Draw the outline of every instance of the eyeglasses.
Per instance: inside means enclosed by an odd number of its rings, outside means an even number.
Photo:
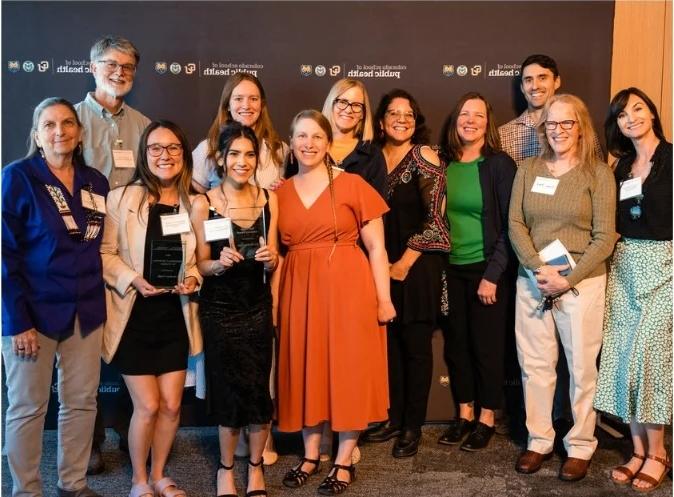
[[[339,110],[345,110],[349,107],[354,114],[360,114],[364,112],[366,106],[362,103],[356,102],[350,102],[345,99],[336,98],[333,102],[333,105]]]
[[[161,156],[164,150],[166,150],[170,156],[176,156],[181,154],[183,147],[179,144],[170,144],[165,146],[158,144],[152,144],[147,146],[147,151],[150,156],[157,157]]]
[[[386,118],[391,120],[414,121],[416,118],[415,114],[412,112],[394,111],[390,110],[385,113]]]
[[[551,131],[556,129],[558,125],[564,130],[571,130],[578,121],[572,120],[565,120],[560,122],[554,121],[545,121],[544,124],[546,129]]]
[[[643,193],[634,197],[634,204],[629,210],[632,221],[633,220],[635,221],[641,218],[642,212],[642,208],[641,204],[643,197]]]
[[[113,60],[100,60],[96,63],[103,64],[105,68],[108,72],[113,73],[117,71],[121,67],[123,73],[127,74],[131,74],[135,73],[136,69],[136,65],[132,64],[120,64]]]

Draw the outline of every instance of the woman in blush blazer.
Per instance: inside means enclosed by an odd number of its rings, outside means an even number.
[[[108,196],[104,236],[101,248],[104,278],[106,285],[107,322],[104,329],[103,357],[120,371],[129,390],[134,408],[129,430],[129,448],[133,471],[130,497],[186,497],[174,481],[164,475],[164,468],[179,424],[182,395],[186,374],[188,354],[195,355],[201,351],[202,343],[196,307],[189,299],[201,283],[201,277],[196,266],[196,239],[189,220],[191,208],[190,189],[192,159],[186,136],[177,125],[168,121],[154,121],[143,132],[139,146],[138,165],[131,183],[116,189]],[[152,271],[151,262],[159,243],[167,251],[180,252],[182,262],[177,276],[161,281]],[[151,468],[148,475],[146,463],[151,448]]]

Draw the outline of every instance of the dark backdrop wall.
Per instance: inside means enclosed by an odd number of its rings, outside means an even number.
[[[405,88],[418,98],[436,138],[442,121],[459,96],[470,89],[480,91],[492,102],[500,125],[523,109],[519,89],[512,82],[525,55],[542,51],[556,59],[562,72],[562,90],[575,93],[586,101],[597,124],[603,120],[609,93],[614,2],[141,2],[3,2],[2,23],[3,90],[2,99],[2,164],[23,156],[32,108],[44,97],[58,95],[78,103],[95,84],[88,72],[89,47],[102,33],[121,34],[136,43],[142,55],[129,103],[151,118],[169,118],[184,126],[193,145],[203,138],[214,115],[222,87],[229,73],[240,70],[255,72],[267,91],[272,118],[281,136],[287,136],[290,119],[297,111],[308,107],[321,108],[329,88],[337,78],[354,75],[366,82],[374,107],[383,93],[394,87]]]
[[[434,141],[446,115],[461,94],[474,90],[482,92],[493,105],[499,125],[511,119],[525,108],[516,80],[520,62],[530,53],[547,53],[557,60],[562,74],[562,91],[575,93],[587,102],[596,125],[602,122],[609,97],[614,3],[610,1],[566,2],[102,2],[2,2],[2,54],[3,62],[2,109],[2,164],[24,156],[33,107],[46,96],[62,96],[76,103],[95,87],[88,71],[89,48],[99,36],[109,33],[125,36],[134,42],[141,52],[141,61],[128,102],[149,117],[173,119],[185,129],[194,147],[203,138],[214,116],[224,80],[235,71],[253,72],[264,84],[273,121],[282,136],[287,136],[291,117],[302,108],[320,108],[331,85],[340,77],[356,77],[365,81],[374,107],[383,93],[397,86],[406,89],[417,97],[433,131]],[[100,391],[105,404],[109,404],[119,388],[118,377],[106,369]],[[188,424],[195,418],[182,417]]]

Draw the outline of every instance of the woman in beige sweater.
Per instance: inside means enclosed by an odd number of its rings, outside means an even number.
[[[595,415],[592,404],[597,380],[596,360],[601,346],[606,274],[605,261],[612,251],[616,240],[615,223],[615,183],[610,167],[594,158],[591,138],[594,132],[586,105],[575,96],[560,94],[552,98],[545,107],[537,128],[542,147],[541,155],[524,162],[518,170],[513,186],[509,215],[510,239],[521,265],[517,283],[516,314],[516,340],[524,390],[527,425],[529,436],[527,449],[518,460],[516,470],[522,473],[534,473],[551,454],[555,435],[551,415],[556,379],[555,367],[558,357],[557,333],[566,354],[570,375],[570,391],[574,425],[563,440],[568,456],[559,473],[560,479],[569,481],[582,480],[597,445],[594,435]],[[559,240],[572,257],[571,264],[548,264],[538,253],[555,240]]]

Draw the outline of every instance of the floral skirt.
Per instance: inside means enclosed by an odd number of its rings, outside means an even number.
[[[594,405],[596,409],[615,415],[627,422],[633,419],[640,423],[670,424],[672,417],[672,241],[623,239],[616,247],[609,274],[606,296],[607,300],[603,329],[604,333],[598,382]]]

